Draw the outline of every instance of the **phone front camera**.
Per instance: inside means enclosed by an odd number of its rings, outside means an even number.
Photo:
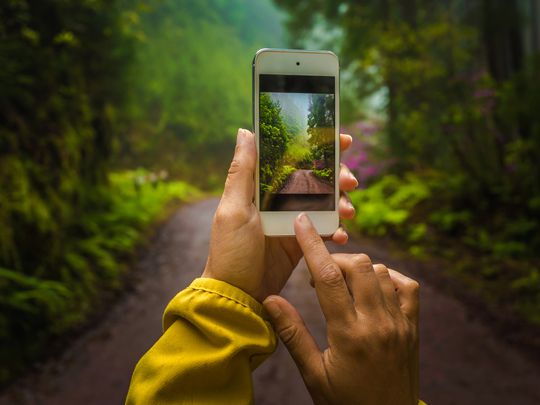
[[[300,64],[300,62],[296,62],[296,65],[299,66]]]

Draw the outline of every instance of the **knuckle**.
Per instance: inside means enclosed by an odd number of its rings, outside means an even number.
[[[306,246],[309,251],[317,251],[319,248],[321,243],[319,238],[310,236],[306,241]]]
[[[339,337],[345,341],[344,347],[348,347],[354,351],[364,348],[366,346],[364,343],[368,338],[368,337],[363,329],[353,328],[348,328],[340,331]]]
[[[233,224],[244,223],[249,221],[249,215],[243,210],[235,208],[231,208],[226,206],[220,206],[216,212],[214,218],[214,224],[221,226],[229,224]]]
[[[240,162],[237,158],[233,158],[229,168],[228,173],[229,176],[233,175],[237,173],[241,170],[242,166]]]
[[[420,285],[416,280],[410,279],[406,282],[406,288],[408,289],[416,295],[419,293]]]
[[[373,267],[375,272],[380,275],[387,274],[389,274],[388,268],[383,264],[375,264]]]
[[[400,338],[400,334],[399,329],[394,322],[388,320],[379,323],[378,330],[379,339],[383,346],[390,346],[394,345],[398,342]]]
[[[325,284],[331,287],[335,287],[341,285],[342,279],[341,271],[336,264],[332,262],[329,262],[322,265],[319,273],[320,281]]]
[[[278,331],[278,333],[281,339],[285,345],[289,346],[293,346],[298,339],[299,333],[299,329],[296,324],[291,324],[284,327]]]
[[[369,256],[365,254],[361,253],[360,254],[356,254],[352,255],[351,260],[351,261],[355,268],[364,268],[368,266],[371,266],[371,260]]]

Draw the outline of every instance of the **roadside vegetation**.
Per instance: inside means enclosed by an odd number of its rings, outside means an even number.
[[[184,1],[138,1],[12,0],[0,4],[0,224],[0,385],[4,384],[48,352],[53,342],[82,326],[106,298],[120,295],[128,268],[124,265],[144,241],[153,225],[169,212],[168,208],[198,197],[202,190],[212,191],[222,184],[233,149],[237,127],[251,127],[251,91],[250,62],[257,48],[281,45],[280,16],[269,0],[188,2]]]
[[[503,308],[529,323],[540,324],[540,152],[540,116],[537,111],[540,100],[540,53],[537,30],[540,23],[531,3],[483,1],[433,3],[429,2],[329,1],[306,7],[304,2],[276,0],[291,16],[288,25],[297,46],[307,43],[336,51],[341,56],[342,78],[342,117],[356,139],[354,149],[343,157],[360,180],[361,189],[350,195],[359,213],[351,227],[364,234],[394,238],[418,257],[447,259],[451,273],[493,308]]]

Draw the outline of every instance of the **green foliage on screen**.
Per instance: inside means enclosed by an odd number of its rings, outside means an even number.
[[[291,137],[283,121],[281,113],[281,107],[278,102],[273,101],[270,95],[261,93],[259,103],[260,137],[260,148],[261,152],[260,165],[260,177],[261,189],[264,191],[272,191],[278,189],[281,184],[279,180],[282,176],[276,176],[282,165],[282,159],[291,141]],[[272,184],[277,178],[279,185]]]
[[[309,107],[309,111],[307,119],[308,127],[307,132],[309,136],[308,141],[311,147],[312,159],[324,161],[324,168],[334,168],[335,136],[335,120],[334,116],[335,110],[335,100],[334,95],[312,95]]]

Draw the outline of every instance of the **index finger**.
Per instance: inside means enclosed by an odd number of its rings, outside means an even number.
[[[340,269],[331,256],[314,226],[309,218],[305,213],[302,213],[296,218],[294,226],[297,240],[303,253],[314,283],[319,302],[323,313],[328,323],[336,322],[344,322],[350,320],[355,314],[352,298],[350,294]]]

